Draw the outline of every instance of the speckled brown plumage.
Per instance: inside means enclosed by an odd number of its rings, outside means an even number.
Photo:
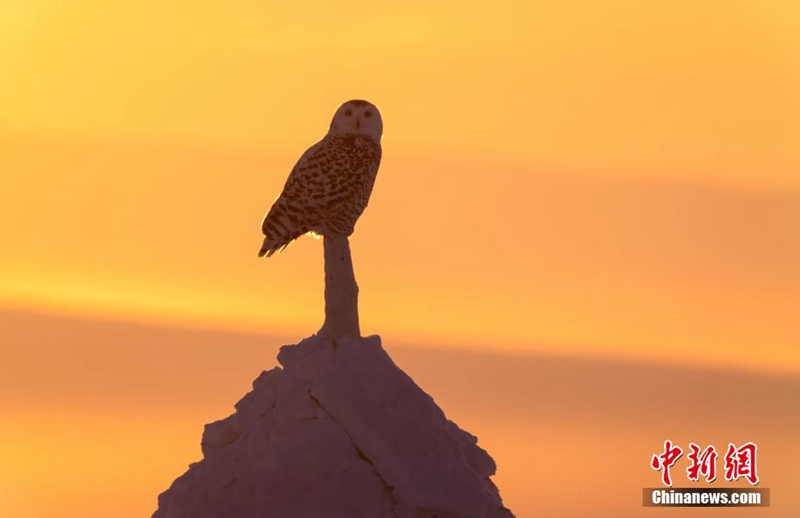
[[[328,134],[302,156],[292,171],[281,194],[263,220],[262,229],[265,236],[264,244],[259,254],[269,256],[286,247],[291,241],[308,232],[326,236],[341,235],[349,236],[353,233],[356,222],[367,206],[375,181],[381,158],[381,145],[372,135],[355,133],[337,127],[338,111]],[[340,108],[341,117],[346,123],[355,116],[345,114],[353,110]],[[375,107],[375,117],[380,117]],[[359,108],[369,113],[369,108]]]

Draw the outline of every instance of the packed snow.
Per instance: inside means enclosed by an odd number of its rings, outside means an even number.
[[[228,418],[206,425],[202,441],[203,460],[194,464],[159,497],[155,518],[510,518],[514,515],[502,505],[498,489],[490,479],[497,469],[493,460],[477,443],[477,439],[448,419],[436,403],[396,366],[381,345],[379,336],[364,338],[343,337],[335,341],[314,337],[281,349],[278,357],[281,367],[264,372],[253,382],[253,389],[235,405],[236,412]]]

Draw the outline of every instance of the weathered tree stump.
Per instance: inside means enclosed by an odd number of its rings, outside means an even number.
[[[360,331],[358,311],[358,287],[355,279],[348,237],[344,236],[323,237],[324,257],[325,285],[324,295],[325,299],[325,321],[318,334],[321,338],[336,339],[346,335],[354,337],[360,337]]]

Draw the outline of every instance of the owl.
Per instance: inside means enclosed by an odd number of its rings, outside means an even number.
[[[351,100],[340,106],[334,114],[327,135],[303,154],[291,172],[281,194],[274,203],[262,222],[262,231],[265,236],[259,255],[269,257],[285,248],[291,241],[309,232],[324,236],[349,236],[353,233],[356,222],[367,206],[374,185],[382,154],[380,142],[383,130],[381,114],[373,104],[363,100]]]

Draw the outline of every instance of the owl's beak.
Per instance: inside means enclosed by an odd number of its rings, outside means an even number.
[[[360,120],[356,120],[356,128],[359,129],[360,129]]]

